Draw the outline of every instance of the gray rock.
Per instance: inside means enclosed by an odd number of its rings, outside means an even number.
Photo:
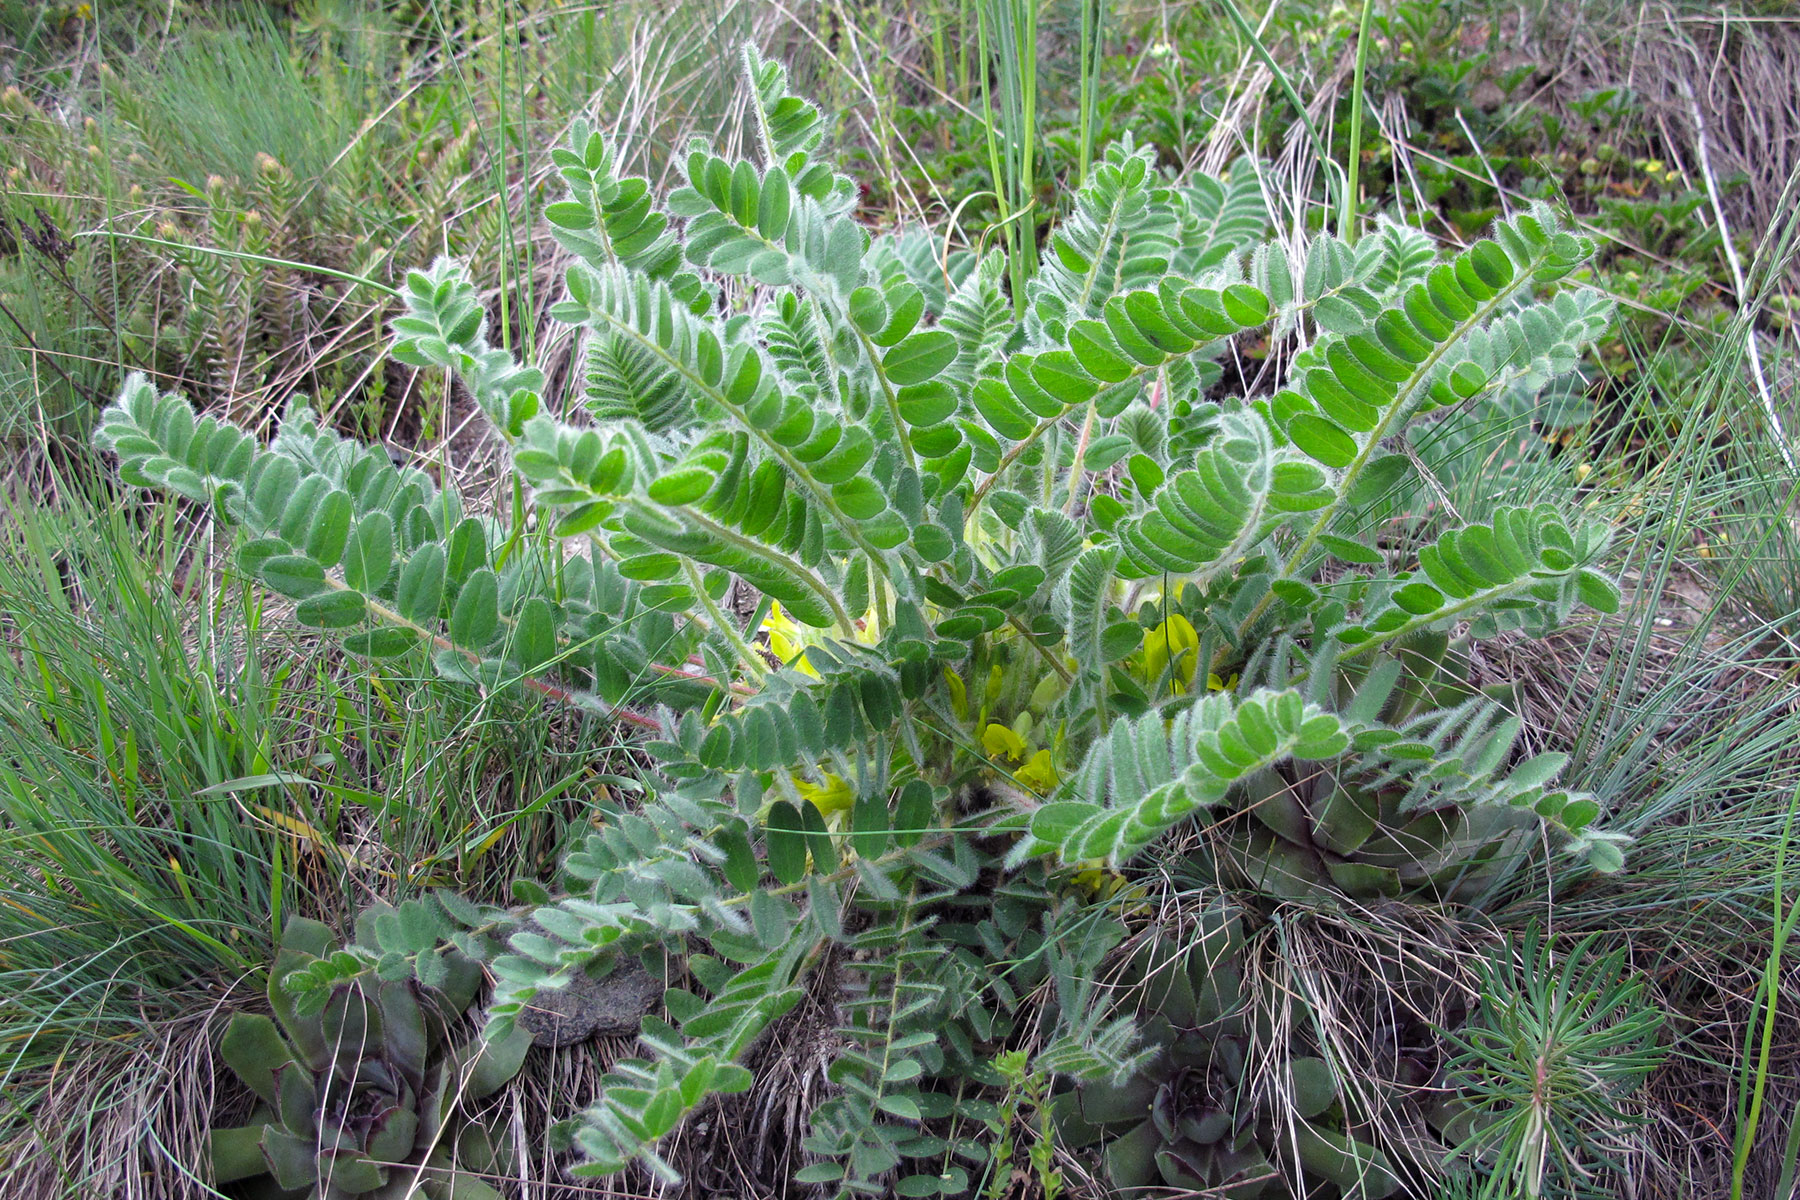
[[[567,1047],[597,1035],[613,1036],[637,1033],[646,1012],[659,1000],[665,988],[633,959],[627,959],[598,981],[584,974],[576,976],[567,986],[557,989],[540,989],[516,1017],[516,1024],[529,1032],[538,1046]]]

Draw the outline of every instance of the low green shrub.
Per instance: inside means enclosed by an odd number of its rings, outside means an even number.
[[[1436,1102],[1433,1118],[1462,1149],[1495,1163],[1483,1197],[1580,1194],[1603,1165],[1616,1167],[1629,1145],[1628,1132],[1642,1120],[1630,1109],[1630,1096],[1663,1058],[1655,1040],[1665,1015],[1645,1001],[1643,978],[1628,978],[1624,949],[1597,953],[1598,934],[1582,939],[1558,962],[1534,925],[1521,937],[1516,965],[1510,948],[1482,966],[1481,1009],[1463,1030],[1446,1032],[1455,1053],[1446,1071],[1453,1090]]]
[[[711,1096],[752,1087],[745,1053],[808,994],[827,1006],[838,1044],[798,1178],[853,1193],[956,1194],[981,1186],[988,1155],[976,1139],[1006,1082],[993,1066],[1051,995],[1033,1067],[1081,1089],[1163,1080],[1196,1020],[1096,998],[1144,879],[1132,872],[1168,831],[1206,821],[1183,865],[1254,922],[1280,902],[1462,904],[1547,846],[1608,871],[1623,861],[1594,798],[1555,786],[1562,756],[1519,752],[1519,726],[1457,668],[1468,645],[1504,632],[1552,630],[1580,603],[1612,612],[1620,591],[1596,566],[1609,533],[1551,503],[1393,521],[1395,489],[1426,486],[1400,435],[1505,390],[1549,387],[1607,323],[1606,303],[1567,281],[1591,248],[1536,208],[1449,260],[1397,225],[1350,243],[1321,236],[1297,254],[1265,234],[1254,177],[1169,179],[1129,143],[1107,150],[1049,241],[1016,319],[1001,256],[946,255],[920,236],[871,236],[851,218],[856,188],[820,157],[821,118],[772,65],[747,52],[757,154],[735,162],[696,145],[665,211],[584,123],[553,157],[569,192],[544,213],[572,260],[554,316],[578,332],[586,371],[569,400],[546,395],[546,375],[492,345],[474,284],[453,261],[408,277],[394,356],[457,376],[510,450],[522,497],[509,523],[467,511],[457,493],[293,409],[269,446],[132,378],[99,433],[127,481],[205,503],[244,531],[239,563],[358,657],[430,662],[442,676],[500,694],[519,689],[640,730],[654,764],[640,805],[603,804],[555,894],[524,881],[511,911],[444,895],[415,907],[431,934],[408,949],[351,948],[283,981],[303,1004],[361,977],[431,979],[445,949],[485,960],[498,980],[488,1033],[503,1038],[535,995],[654,947],[677,963],[664,1009],[571,1132],[589,1173],[675,1172],[656,1145]],[[1290,1092],[1328,1153],[1291,1166],[1338,1183],[1378,1170],[1353,1101],[1316,1080]],[[1218,362],[1246,334],[1296,347],[1272,395],[1224,389]],[[1231,1182],[1186,1149],[1133,1162],[1132,1175]]]

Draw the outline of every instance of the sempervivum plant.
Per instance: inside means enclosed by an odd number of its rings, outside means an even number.
[[[459,1119],[458,1105],[492,1093],[517,1073],[532,1038],[523,1028],[493,1043],[471,1036],[452,1043],[447,1035],[475,998],[483,977],[478,963],[452,954],[436,988],[412,978],[392,980],[358,977],[316,991],[316,1011],[305,1012],[277,981],[318,966],[332,951],[336,936],[318,922],[295,918],[287,923],[268,991],[275,1016],[235,1014],[220,1045],[221,1056],[260,1101],[248,1125],[212,1132],[213,1181],[239,1184],[240,1194],[330,1200],[361,1196],[370,1200],[498,1200],[499,1194],[479,1177],[494,1168],[495,1155],[484,1130]]]
[[[655,767],[641,806],[608,805],[567,860],[563,894],[545,897],[488,965],[499,982],[487,1033],[503,1040],[536,992],[611,969],[623,951],[660,953],[685,968],[600,1099],[572,1124],[588,1171],[678,1175],[657,1145],[712,1096],[753,1086],[749,1050],[812,989],[830,993],[833,1049],[803,1179],[852,1193],[932,1194],[973,1186],[946,1139],[980,1123],[978,1078],[1022,1001],[999,965],[1027,935],[995,897],[1028,878],[1092,927],[1118,922],[1091,873],[1128,872],[1166,832],[1201,817],[1277,867],[1305,848],[1301,878],[1326,899],[1396,889],[1437,901],[1441,867],[1473,858],[1521,821],[1541,846],[1607,870],[1623,861],[1591,798],[1557,785],[1559,757],[1524,758],[1494,701],[1435,685],[1402,707],[1404,661],[1435,639],[1552,628],[1581,604],[1610,611],[1620,596],[1602,569],[1608,527],[1555,503],[1433,513],[1394,538],[1390,498],[1429,485],[1404,436],[1501,390],[1534,395],[1568,372],[1608,319],[1605,300],[1571,280],[1592,248],[1540,207],[1498,223],[1493,236],[1447,258],[1420,232],[1389,223],[1361,237],[1273,241],[1256,173],[1173,179],[1131,144],[1112,146],[1089,172],[1029,282],[997,253],[946,252],[935,237],[869,233],[854,220],[855,187],[821,156],[824,118],[752,51],[747,53],[754,154],[738,161],[696,144],[664,205],[585,124],[552,157],[568,191],[544,213],[571,258],[554,316],[579,338],[583,368],[568,395],[492,341],[475,281],[449,260],[405,279],[394,357],[457,377],[508,452],[520,486],[508,521],[467,511],[458,493],[292,411],[268,445],[134,378],[100,428],[125,480],[203,502],[241,531],[240,565],[359,656],[586,713],[636,730]],[[337,956],[286,981],[314,999],[354,980],[439,977],[441,952]],[[1059,1069],[1073,1076],[1124,1072],[1131,1038],[1061,1003]],[[1220,357],[1260,339],[1296,347],[1269,396],[1221,387]],[[1058,995],[1081,996],[1102,965],[1078,955],[1057,970]],[[1305,810],[1278,827],[1249,812],[1282,788]],[[1272,872],[1238,861],[1234,881],[1276,895]],[[1310,789],[1320,774],[1351,782],[1345,806]],[[948,929],[1000,931],[949,950]]]
[[[1295,759],[1247,780],[1237,812],[1210,828],[1203,848],[1191,861],[1209,881],[1281,899],[1322,900],[1338,894],[1362,899],[1410,893],[1428,900],[1473,898],[1523,860],[1530,848],[1534,821],[1529,809],[1507,801],[1561,766],[1555,754],[1513,764],[1508,757],[1520,723],[1460,684],[1444,665],[1452,640],[1442,632],[1413,636],[1372,671],[1347,673],[1336,679],[1336,707],[1346,723],[1380,728],[1389,740],[1365,752],[1350,769],[1325,770],[1320,763]],[[1459,781],[1455,793],[1437,785],[1451,774]],[[1468,804],[1466,797],[1486,791],[1491,803]],[[1456,749],[1450,749],[1443,733],[1454,728]],[[1595,802],[1579,797],[1572,803],[1586,810]]]
[[[1381,1150],[1348,1132],[1344,1099],[1328,1061],[1287,1048],[1268,1056],[1266,1029],[1260,1038],[1243,989],[1241,917],[1217,904],[1202,914],[1200,926],[1181,946],[1161,940],[1136,955],[1143,1033],[1154,1054],[1143,1069],[1124,1081],[1092,1081],[1061,1095],[1055,1103],[1059,1139],[1072,1149],[1101,1142],[1103,1166],[1110,1184],[1121,1192],[1159,1186],[1234,1200],[1280,1196],[1381,1198],[1392,1194],[1401,1184]]]

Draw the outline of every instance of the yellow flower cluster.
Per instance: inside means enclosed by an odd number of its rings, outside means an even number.
[[[803,654],[807,647],[824,642],[827,632],[802,625],[786,613],[778,602],[772,602],[769,614],[760,627],[768,638],[770,650],[781,663],[813,678],[819,678],[818,672]],[[854,634],[856,642],[873,646],[879,639],[879,628],[877,615],[872,607],[857,624]]]
[[[955,716],[979,729],[979,751],[993,767],[1009,776],[1015,784],[1039,796],[1050,796],[1063,782],[1061,731],[1047,729],[1036,715],[1047,711],[1062,690],[1060,678],[1047,674],[1033,690],[1024,707],[1008,722],[992,719],[990,698],[979,713],[972,712],[967,681],[958,672],[945,668],[944,677]],[[1170,687],[1175,695],[1187,695],[1199,674],[1200,637],[1188,617],[1172,612],[1162,622],[1145,633],[1139,666],[1145,685]],[[773,655],[785,665],[815,679],[820,676],[805,654],[808,647],[822,642],[827,633],[798,624],[775,602],[761,627]],[[795,790],[818,810],[829,828],[841,829],[856,799],[848,782],[827,772],[819,783],[795,777]],[[856,641],[872,645],[879,639],[878,618],[872,609],[855,629]],[[1001,694],[1005,680],[1004,668],[996,663],[991,669],[984,695],[991,698]],[[1235,675],[1226,680],[1208,672],[1205,684],[1210,691],[1230,690],[1238,683]],[[1104,886],[1104,872],[1084,872],[1082,885],[1092,890]]]
[[[990,760],[1024,764],[1010,771],[1014,780],[1037,794],[1048,795],[1061,783],[1061,776],[1055,767],[1051,750],[1047,748],[1032,749],[1017,728],[990,722],[982,732],[982,750]],[[1031,727],[1030,714],[1022,714],[1018,724],[1022,722],[1029,734]]]

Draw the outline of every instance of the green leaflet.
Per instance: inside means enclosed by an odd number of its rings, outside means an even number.
[[[484,568],[474,573],[462,586],[452,612],[449,628],[450,640],[459,646],[479,650],[492,641],[499,628],[498,583],[496,575],[490,570]]]
[[[357,522],[347,542],[343,557],[344,583],[353,590],[372,593],[382,590],[393,564],[394,533],[392,520],[385,512],[376,512],[367,515]]]
[[[307,598],[296,605],[295,616],[300,624],[327,629],[341,629],[359,624],[367,613],[366,600],[358,591],[330,591]]]
[[[411,621],[423,623],[433,621],[439,616],[445,586],[446,560],[443,546],[431,541],[419,547],[407,561],[401,572],[396,595],[396,606],[401,615]]]
[[[303,600],[324,590],[326,586],[323,566],[308,556],[279,555],[265,560],[260,566],[259,574],[265,584],[275,591],[294,599]]]
[[[892,383],[903,386],[923,383],[942,372],[956,358],[958,347],[952,335],[944,330],[930,330],[915,333],[889,350],[882,360],[883,367]]]

